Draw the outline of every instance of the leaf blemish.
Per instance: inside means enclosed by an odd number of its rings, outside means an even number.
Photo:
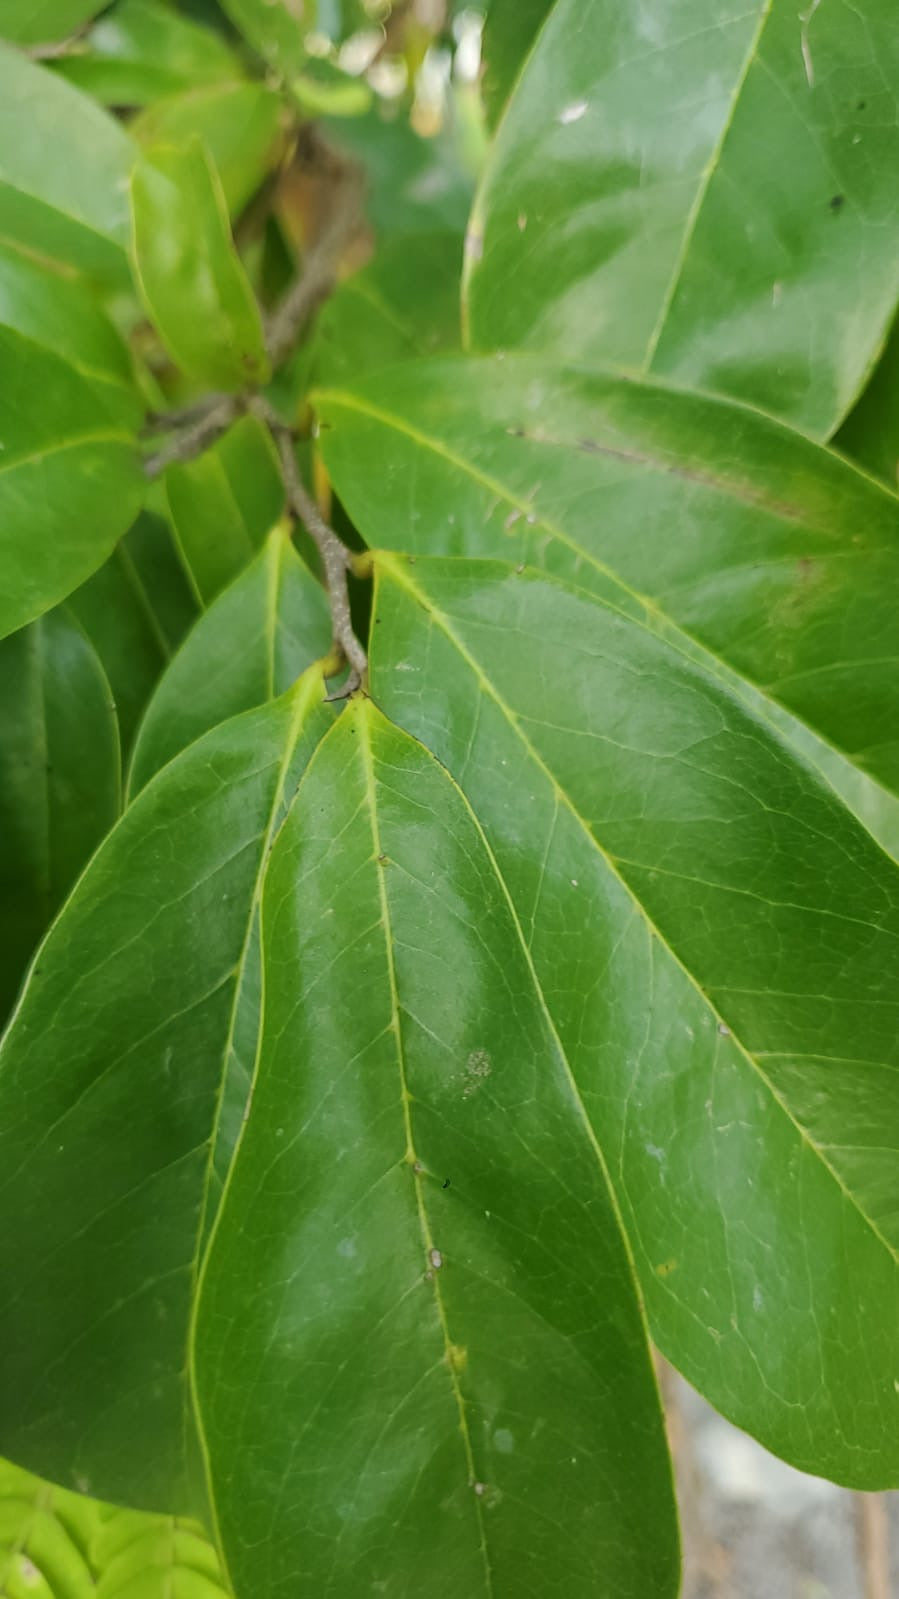
[[[441,1251],[436,1248],[431,1248],[429,1252],[429,1260],[431,1265],[435,1271],[440,1269],[443,1265],[443,1257]]]
[[[465,1073],[467,1079],[463,1094],[463,1098],[470,1098],[478,1089],[483,1081],[492,1073],[492,1063],[489,1055],[485,1050],[479,1049],[471,1052],[466,1062]]]

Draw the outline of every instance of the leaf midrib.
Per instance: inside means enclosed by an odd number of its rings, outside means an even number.
[[[395,1041],[397,1063],[399,1072],[406,1148],[405,1157],[411,1172],[415,1189],[416,1203],[425,1259],[429,1259],[435,1246],[426,1205],[421,1171],[415,1148],[411,1109],[412,1100],[407,1079],[398,986],[393,949],[392,921],[383,865],[371,731],[370,713],[364,702],[358,720],[360,727],[359,749],[365,779],[366,801],[370,818],[373,858],[377,878],[391,1006],[391,1028]],[[476,1472],[466,1405],[452,1356],[453,1341],[450,1337],[448,1321],[437,1267],[432,1269],[433,1294],[444,1345],[443,1361],[449,1377],[458,1415],[469,1481],[479,1533],[486,1599],[493,1599],[492,1573],[487,1550],[486,1530],[480,1496],[475,1492]]]
[[[663,934],[617,866],[615,858],[606,851],[552,770],[545,762],[520,725],[519,718],[454,629],[449,619],[391,555],[378,555],[378,563],[400,588],[404,588],[435,622],[473,674],[481,690],[491,698],[522,744],[528,757],[549,783],[554,793],[604,862],[609,872],[622,887],[652,936],[682,972],[713,1018],[727,1028],[727,1034],[787,1120],[795,1129],[803,1144],[821,1164],[845,1199],[893,1260],[899,1265],[899,1252],[892,1246],[824,1155],[821,1148],[797,1119],[763,1069],[759,1061],[743,1043],[728,1020],[720,1013],[699,982]]]

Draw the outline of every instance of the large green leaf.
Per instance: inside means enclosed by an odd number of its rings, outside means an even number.
[[[258,1011],[256,908],[267,851],[306,758],[330,716],[320,675],[312,673],[283,699],[222,725],[171,763],[129,808],[93,859],[41,947],[0,1053],[0,1276],[6,1285],[0,1360],[0,1439],[16,1460],[66,1485],[147,1508],[184,1510],[201,1504],[200,1490],[189,1482],[192,1432],[184,1363],[202,1233],[214,1213],[220,1168],[240,1124]]]
[[[898,1483],[899,1253],[895,1184],[899,1129],[896,956],[899,945],[899,871],[809,766],[707,670],[609,602],[537,571],[493,562],[379,557],[372,685],[388,712],[429,744],[461,784],[478,815],[527,938],[540,986],[623,1205],[655,1338],[665,1352],[718,1407],[798,1466],[867,1488]]]
[[[248,564],[284,511],[285,495],[279,460],[267,431],[252,415],[236,423],[217,443],[192,462],[173,465],[166,473],[167,498],[175,530],[185,563],[203,602],[207,603]]]
[[[251,1101],[202,1279],[192,1358],[214,1510],[236,1591],[315,1598],[377,1592],[442,1599],[480,1595],[673,1595],[679,1572],[668,1470],[654,1384],[632,1279],[602,1161],[566,1061],[535,986],[526,947],[488,850],[463,797],[428,753],[359,699],[344,713],[311,762],[273,852],[262,901],[265,1018]]]
[[[128,224],[127,180],[135,150],[122,127],[85,96],[47,70],[32,63],[18,51],[0,44],[0,236],[108,279],[128,281],[124,254]]]
[[[286,527],[276,527],[255,559],[200,619],[160,681],[141,726],[130,771],[129,790],[133,796],[172,757],[216,724],[283,694],[307,667],[328,654],[331,642],[331,616],[323,590],[292,547]]]
[[[52,1485],[4,1461],[0,1461],[0,1590],[6,1599],[224,1599],[225,1590],[216,1555],[199,1524],[177,1518],[154,1516],[118,1509]]]
[[[82,26],[101,10],[106,0],[0,0],[0,39],[6,39],[21,45],[63,40]]]
[[[832,742],[864,772],[899,788],[899,676],[896,669],[896,615],[899,608],[899,498],[831,452],[741,405],[604,374],[558,371],[538,358],[510,357],[504,360],[424,362],[319,398],[323,453],[341,497],[370,542],[414,552],[499,556],[541,565],[693,639]]]
[[[5,1017],[26,964],[46,926],[93,851],[118,816],[120,797],[120,761],[115,709],[99,660],[81,629],[63,612],[53,612],[0,642],[0,1017]]]
[[[57,62],[56,71],[106,104],[117,106],[142,106],[163,96],[239,77],[239,65],[218,32],[200,26],[171,10],[162,0],[123,0],[95,23],[78,52]]]
[[[181,146],[196,137],[201,139],[218,173],[229,212],[233,215],[239,213],[272,168],[281,149],[282,101],[274,91],[260,83],[234,82],[201,87],[159,101],[131,123],[131,133],[144,148],[157,145]]]
[[[722,0],[711,15],[706,0],[652,0],[624,8],[614,0],[557,0],[502,122],[472,216],[467,297],[470,338],[478,349],[529,345],[571,359],[617,362],[746,399],[826,435],[859,391],[892,318],[899,290],[899,224],[893,177],[899,163],[899,36],[892,0],[872,0],[863,10],[839,3],[798,8],[789,0]]]
[[[133,242],[138,283],[145,306],[171,356],[187,375],[216,389],[240,390],[269,376],[260,314],[233,243],[220,184],[199,141],[182,148],[157,148],[136,164],[132,177]]]
[[[136,427],[143,413],[135,390],[129,352],[119,333],[82,282],[40,264],[20,250],[0,242],[0,324],[11,327],[64,356],[70,364],[93,382],[112,384],[117,392],[110,396],[120,413]]]
[[[22,626],[61,599],[101,565],[138,510],[145,488],[132,430],[122,415],[124,392],[109,384],[90,381],[61,357],[11,329],[0,327],[0,367],[5,377],[0,392],[0,559],[4,575],[0,600],[0,637]]]

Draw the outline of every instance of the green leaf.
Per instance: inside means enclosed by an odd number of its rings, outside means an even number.
[[[309,16],[308,0],[221,0],[222,8],[249,45],[281,76],[288,77],[302,70],[306,58],[305,33],[315,19]]]
[[[119,333],[82,282],[38,263],[20,250],[0,243],[0,324],[11,327],[64,356],[69,363],[94,383],[109,383],[113,389],[109,399],[135,429],[144,414],[135,390],[129,352]]]
[[[284,490],[279,461],[267,431],[253,416],[246,416],[235,425],[213,446],[194,461],[171,466],[166,473],[166,488],[172,520],[183,557],[203,603],[207,603],[242,570],[259,549],[284,510]]]
[[[233,243],[221,187],[201,144],[195,142],[182,149],[158,149],[137,164],[132,177],[133,238],[135,266],[142,299],[172,357],[187,375],[216,389],[237,390],[264,381],[268,375],[260,313]]]
[[[129,782],[130,795],[136,794],[165,763],[216,724],[283,694],[308,666],[327,655],[331,645],[331,620],[325,593],[292,547],[286,528],[276,527],[256,557],[200,619],[160,681],[141,726],[135,747]]]
[[[319,383],[340,383],[420,355],[452,350],[459,346],[458,285],[462,244],[461,234],[445,231],[392,236],[376,254],[369,265],[346,280],[322,309],[316,327],[316,370]]]
[[[63,40],[82,26],[101,10],[107,0],[0,0],[0,38],[24,45]]]
[[[523,938],[485,843],[463,797],[428,753],[356,699],[317,750],[274,848],[262,900],[265,1018],[251,1101],[203,1274],[193,1352],[212,1503],[237,1592],[348,1595],[370,1591],[509,1599],[561,1585],[567,1595],[674,1595],[680,1565],[662,1426],[636,1295],[606,1176],[566,1061],[538,996]]]
[[[197,1522],[123,1511],[51,1485],[5,1461],[0,1461],[0,1591],[10,1599],[174,1599],[222,1599],[225,1589],[216,1554]]]
[[[144,512],[116,547],[106,564],[69,597],[68,604],[95,647],[113,691],[124,758],[129,756],[137,723],[161,672],[196,616],[196,603],[174,548],[170,528],[161,518]]]
[[[143,106],[160,98],[210,83],[231,82],[241,74],[238,62],[219,34],[175,13],[158,0],[123,0],[96,22],[78,53],[61,59],[54,70],[107,105]]]
[[[502,121],[471,219],[466,292],[470,338],[476,348],[534,347],[571,360],[615,362],[742,398],[826,436],[849,409],[892,319],[899,291],[899,222],[893,176],[899,164],[899,127],[893,114],[899,89],[899,36],[892,5],[796,7],[781,0],[724,0],[711,20],[706,0],[652,0],[623,12],[615,0],[557,0]],[[584,48],[587,38],[603,39],[603,49]]]
[[[899,1482],[897,1363],[899,1356],[899,1238],[895,1202],[899,1009],[894,980],[899,921],[899,871],[812,770],[707,670],[608,601],[534,570],[497,563],[380,557],[371,689],[388,713],[425,740],[466,790],[528,938],[537,978],[620,1197],[656,1342],[717,1407],[795,1465],[862,1488]],[[859,1317],[865,1328],[865,1359],[857,1358]]]
[[[115,710],[101,664],[82,630],[62,611],[55,611],[0,642],[0,1014],[5,1018],[33,949],[88,858],[117,818],[120,805],[120,755]]]
[[[4,577],[0,606],[0,637],[12,632],[55,604],[100,566],[136,514],[145,488],[132,433],[121,419],[121,400],[108,384],[91,383],[59,356],[8,328],[0,328],[0,368],[8,375],[0,390],[0,556]]]
[[[202,1507],[202,1489],[191,1479],[193,1427],[185,1381],[185,1352],[202,1236],[214,1212],[219,1183],[215,1156],[226,1160],[246,1102],[247,1051],[252,1061],[259,996],[254,937],[256,906],[269,845],[307,757],[332,714],[319,674],[311,673],[283,699],[220,726],[166,767],[127,811],[96,854],[39,951],[0,1055],[0,1270],[5,1284],[0,1425],[4,1446],[18,1461],[63,1484],[146,1508],[183,1511]]]
[[[276,163],[283,146],[282,133],[283,108],[279,95],[259,83],[231,82],[198,88],[161,100],[139,116],[131,125],[132,136],[145,148],[162,145],[180,148],[194,138],[201,138],[217,170],[230,214],[238,215]]]
[[[899,485],[899,320],[897,320],[862,395],[833,440],[835,446],[879,476],[895,491]]]
[[[831,452],[743,406],[608,374],[558,370],[537,358],[422,362],[319,398],[324,458],[346,508],[370,542],[415,553],[494,555],[545,567],[692,639],[835,745],[864,773],[899,789],[899,679],[896,672],[896,615],[899,608],[899,498]]]
[[[87,98],[52,73],[28,61],[19,51],[0,45],[0,237],[121,285],[128,282],[124,252],[128,228],[127,182],[135,150],[120,125]]]
[[[491,0],[484,24],[481,53],[483,66],[482,90],[489,123],[495,126],[510,96],[524,63],[555,0]]]

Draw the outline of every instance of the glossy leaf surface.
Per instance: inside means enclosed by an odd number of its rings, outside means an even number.
[[[899,133],[894,114],[899,82],[899,33],[891,0],[875,0],[861,12],[843,4],[814,6],[799,15],[789,0],[723,0],[711,18],[704,0],[673,6],[666,0],[622,8],[612,0],[557,0],[504,117],[473,212],[467,290],[469,328],[475,348],[535,347],[571,360],[620,363],[751,401],[825,436],[850,408],[892,320],[899,288],[899,231],[893,177],[899,158]]]
[[[0,236],[102,277],[126,283],[127,271],[124,255],[128,225],[127,181],[135,150],[121,126],[89,99],[49,71],[30,62],[21,52],[0,43]]]
[[[166,474],[166,490],[173,523],[185,564],[204,604],[213,599],[252,559],[284,511],[284,491],[279,462],[267,432],[253,416],[244,417],[196,460],[170,467]]]
[[[201,85],[235,79],[240,73],[235,57],[215,30],[199,26],[157,0],[121,0],[113,9],[99,19],[89,32],[79,52],[58,62],[55,70],[105,104],[116,106],[142,106],[164,96]]]
[[[6,1016],[25,967],[40,937],[90,855],[117,818],[120,799],[120,765],[118,731],[109,687],[94,650],[78,626],[63,612],[55,611],[0,642],[0,1016]]]
[[[63,1484],[151,1509],[200,1509],[203,1494],[192,1475],[192,1424],[186,1387],[185,1352],[201,1239],[214,1208],[219,1179],[214,1155],[232,1145],[246,1097],[246,1047],[251,1061],[258,999],[253,936],[261,877],[269,844],[307,756],[329,718],[320,677],[309,677],[282,700],[225,724],[172,763],[126,812],[91,863],[40,950],[0,1053],[0,1270],[7,1285],[0,1362],[0,1435],[8,1454]]]
[[[197,1400],[210,1464],[210,1490],[236,1590],[336,1597],[372,1589],[408,1596],[673,1595],[679,1570],[662,1425],[635,1293],[606,1178],[565,1060],[545,1012],[501,881],[465,801],[430,755],[361,700],[350,704],[313,758],[273,851],[262,902],[265,1019],[251,1102],[203,1276],[194,1346]]]
[[[323,452],[339,492],[371,543],[415,552],[498,556],[547,567],[664,626],[674,625],[809,724],[868,773],[895,789],[898,785],[896,615],[899,608],[899,499],[830,452],[739,405],[608,375],[559,371],[543,361],[509,357],[503,361],[422,363],[320,398]]]
[[[238,214],[274,165],[281,147],[282,104],[278,95],[260,83],[232,82],[211,85],[162,99],[136,119],[130,128],[135,139],[145,148],[161,145],[181,147],[195,137],[201,139],[218,174],[230,214]]]
[[[899,871],[813,772],[709,673],[614,606],[544,574],[486,562],[403,560],[379,557],[373,692],[390,714],[423,739],[456,777],[476,810],[527,935],[538,979],[620,1197],[657,1343],[718,1407],[796,1465],[862,1486],[897,1482],[897,1233],[894,1191],[898,1130],[895,967],[899,922]],[[864,1322],[866,1360],[857,1359],[858,1317]]]
[[[265,379],[268,374],[259,310],[233,244],[220,185],[199,142],[183,148],[160,148],[136,165],[132,179],[133,240],[135,265],[140,292],[149,314],[172,357],[187,375],[216,389],[235,390]]]
[[[225,1589],[216,1555],[198,1523],[170,1517],[159,1517],[118,1509],[51,1485],[5,1461],[0,1461],[0,1588],[6,1599],[223,1599]]]
[[[286,529],[277,527],[253,561],[200,619],[162,677],[141,726],[130,773],[129,790],[133,797],[170,758],[219,723],[283,694],[308,666],[327,655],[331,644],[331,620],[324,591],[292,547]]]
[[[112,385],[90,381],[56,354],[8,328],[0,328],[0,369],[5,374],[0,390],[0,559],[4,583],[0,596],[0,637],[15,630],[55,604],[100,566],[136,514],[145,490],[130,423],[131,405],[128,400],[124,419],[121,392]]]

